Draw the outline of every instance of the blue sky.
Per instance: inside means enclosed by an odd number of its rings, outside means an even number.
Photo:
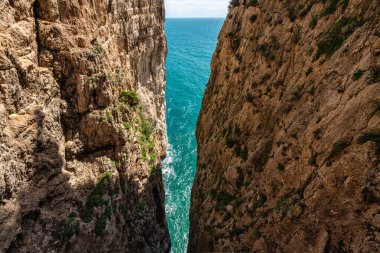
[[[228,5],[230,0],[164,0],[166,7],[166,18],[191,17],[220,17],[224,18],[226,17]]]

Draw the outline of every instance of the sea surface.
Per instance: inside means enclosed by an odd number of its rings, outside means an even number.
[[[219,32],[223,23],[223,19],[167,19],[165,27],[168,44],[166,97],[167,105],[167,123],[169,143],[168,156],[163,162],[163,173],[166,195],[166,212],[172,244],[172,253],[179,253],[186,252],[189,232],[189,213],[191,189],[196,169],[196,149],[195,128],[201,105],[203,95],[210,73],[210,62],[216,46]]]

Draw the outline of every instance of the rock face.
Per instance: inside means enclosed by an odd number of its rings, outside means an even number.
[[[0,236],[0,252],[170,252],[170,242],[164,213],[164,193],[159,158],[165,156],[167,142],[165,120],[165,72],[166,42],[164,34],[164,8],[162,0],[139,1],[135,0],[1,0],[0,5]]]
[[[230,11],[220,34],[217,48],[212,61],[212,72],[205,94],[197,127],[198,157],[197,172],[192,191],[190,218],[191,222],[188,252],[380,252],[380,25],[380,1],[366,0],[284,1],[242,0],[231,2]]]

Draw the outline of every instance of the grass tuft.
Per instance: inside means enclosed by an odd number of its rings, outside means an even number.
[[[317,60],[320,56],[325,55],[328,57],[330,57],[341,47],[343,43],[360,25],[359,21],[352,17],[345,17],[340,20],[335,24],[326,32],[321,40],[317,43],[318,49],[316,55]]]

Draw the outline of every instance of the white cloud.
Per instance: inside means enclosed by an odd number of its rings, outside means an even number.
[[[166,10],[166,15],[168,18],[179,17],[225,17],[227,13],[228,8],[229,0],[165,0]]]

